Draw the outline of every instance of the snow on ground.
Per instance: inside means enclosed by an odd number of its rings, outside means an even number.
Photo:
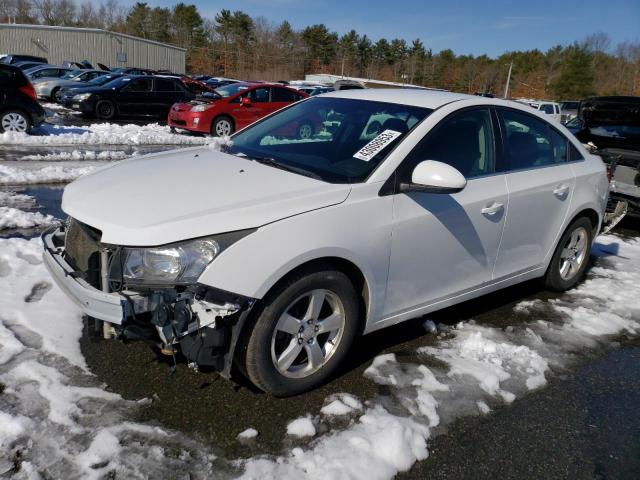
[[[388,479],[428,456],[428,441],[443,426],[463,415],[485,415],[534,389],[543,387],[553,373],[568,367],[588,349],[602,346],[621,335],[636,335],[640,330],[640,240],[624,240],[612,235],[601,237],[593,253],[600,258],[585,282],[572,291],[553,300],[523,301],[514,308],[514,315],[523,320],[503,329],[468,321],[452,326],[427,324],[431,342],[408,361],[389,353],[374,358],[364,376],[386,387],[390,394],[363,402],[348,393],[330,394],[321,410],[288,422],[286,444],[306,442],[305,446],[295,446],[278,456],[259,456],[228,462],[215,456],[211,448],[197,439],[156,425],[136,421],[137,413],[150,400],[128,401],[108,391],[87,370],[78,345],[82,324],[79,310],[53,285],[42,263],[40,240],[0,239],[0,380],[4,392],[0,394],[0,476],[9,471],[19,478],[132,478],[165,477],[168,472],[181,471],[193,478],[228,478],[240,472],[244,479]],[[238,441],[254,437],[258,433],[249,428],[240,434]]]
[[[60,152],[44,154],[23,155],[19,160],[28,161],[43,161],[48,162],[71,161],[96,161],[121,160],[130,157],[131,155],[124,151],[116,150],[92,151],[86,151],[74,150],[70,152]]]
[[[265,457],[250,458],[241,462],[245,469],[243,477],[248,479],[347,478],[373,480],[390,478],[428,456],[427,442],[436,429],[464,415],[489,415],[493,406],[500,406],[546,384],[546,376],[555,368],[566,368],[586,349],[599,346],[622,334],[637,334],[640,330],[640,242],[608,235],[599,238],[593,254],[599,258],[598,265],[589,272],[587,280],[571,292],[549,301],[527,301],[513,309],[527,316],[522,324],[504,329],[478,325],[471,320],[452,327],[437,325],[438,343],[433,347],[422,347],[419,352],[430,365],[437,359],[445,366],[432,367],[421,363],[400,362],[393,353],[376,357],[365,373],[368,378],[391,389],[391,396],[368,401],[364,413],[347,428],[320,436],[305,449],[297,448],[277,458]],[[550,313],[555,313],[555,322],[536,318],[536,313]],[[333,400],[324,409],[343,411]]]
[[[9,229],[26,229],[47,226],[56,221],[56,218],[50,215],[45,215],[39,212],[34,212],[24,211],[11,207],[0,206],[0,230]]]
[[[13,191],[0,191],[0,206],[6,207],[23,208],[33,208],[37,206],[37,203],[35,198],[29,195],[17,193]]]
[[[34,130],[31,135],[15,132],[5,132],[0,135],[0,145],[54,145],[58,146],[65,145],[191,145],[204,144],[208,141],[205,137],[171,132],[169,127],[153,123],[146,125],[139,125],[131,124],[123,125],[108,123],[97,123],[86,126],[77,127],[71,126],[61,126],[45,124]]]
[[[74,164],[54,165],[48,165],[36,167],[31,165],[18,167],[5,165],[0,165],[0,185],[24,185],[35,184],[58,183],[67,183],[79,177],[96,171],[101,166],[95,165],[78,166]]]
[[[196,439],[149,424],[140,423],[133,420],[146,402],[126,401],[116,394],[106,391],[87,370],[78,343],[82,328],[80,311],[51,281],[41,261],[41,245],[39,240],[9,239],[0,241],[0,395],[0,476],[15,478],[78,478],[87,479],[110,478],[167,478],[167,472],[179,472],[189,478],[228,478],[231,472],[210,449]]]

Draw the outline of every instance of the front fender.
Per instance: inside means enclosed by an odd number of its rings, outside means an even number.
[[[212,262],[199,279],[199,283],[246,296],[260,299],[284,276],[296,268],[310,261],[330,257],[339,258],[350,262],[359,269],[365,280],[369,302],[367,316],[369,320],[380,315],[386,287],[391,233],[392,197],[380,197],[376,195],[368,198],[351,198],[345,203],[298,215],[264,226],[231,246]]]

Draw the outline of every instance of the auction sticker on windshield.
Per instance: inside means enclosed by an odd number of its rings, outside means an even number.
[[[390,130],[385,130],[367,144],[361,149],[353,155],[353,157],[364,161],[369,161],[374,157],[401,134],[401,132]]]

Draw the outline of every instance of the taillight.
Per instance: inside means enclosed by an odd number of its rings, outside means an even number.
[[[19,90],[29,97],[35,101],[37,101],[37,97],[36,92],[32,84],[30,82],[25,85],[21,87],[19,87]]]

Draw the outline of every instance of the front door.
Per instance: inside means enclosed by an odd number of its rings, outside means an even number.
[[[269,87],[259,87],[247,91],[230,102],[234,104],[233,109],[233,116],[236,123],[236,130],[243,128],[263,117],[268,113],[269,97]],[[248,103],[243,102],[244,97],[248,99]]]
[[[494,276],[500,278],[542,266],[547,255],[555,246],[566,218],[575,184],[575,177],[571,168],[567,161],[567,139],[547,123],[533,116],[517,110],[500,109],[499,114],[506,152],[509,159],[509,170],[506,176],[509,193],[509,212]]]
[[[116,96],[117,106],[120,113],[126,115],[137,115],[155,113],[149,109],[153,109],[152,88],[152,78],[132,78],[119,92]]]
[[[486,108],[473,108],[456,113],[446,118],[427,135],[405,160],[398,173],[401,181],[408,181],[415,165],[424,160],[437,160],[455,167],[467,178],[467,185],[461,192],[453,194],[441,194],[417,192],[396,194],[394,200],[390,266],[384,312],[386,318],[432,304],[444,299],[479,287],[491,280],[508,206],[508,197],[505,175],[497,172],[494,138],[490,111]]]

